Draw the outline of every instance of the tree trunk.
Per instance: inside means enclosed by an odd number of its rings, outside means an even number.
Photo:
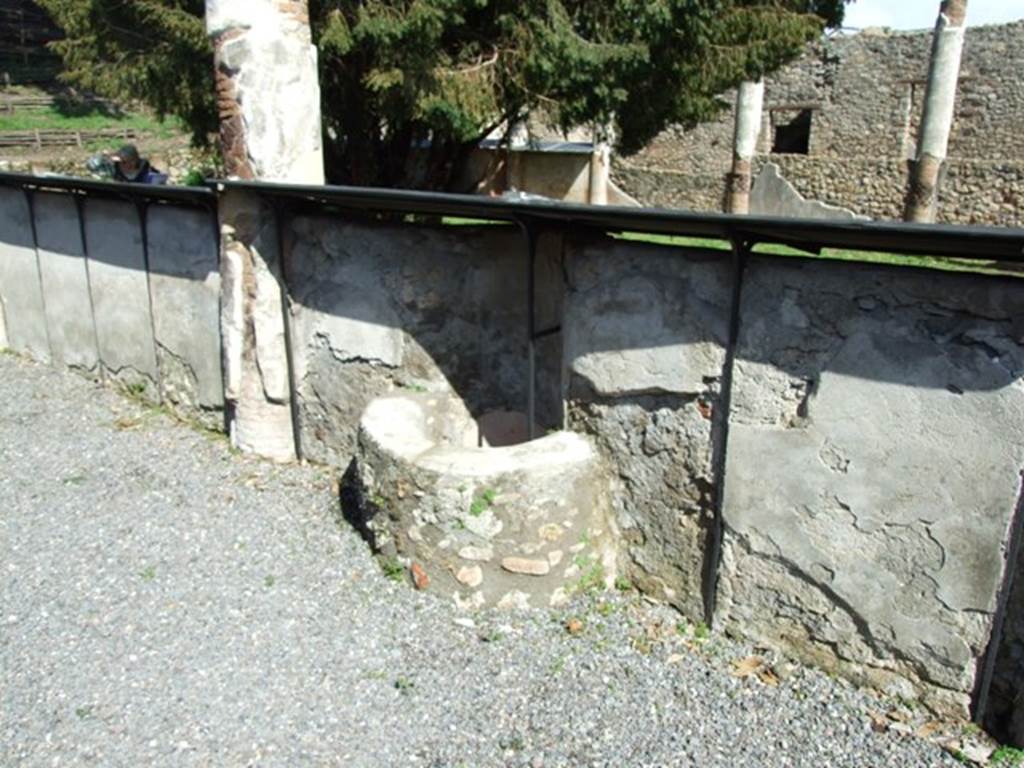
[[[947,155],[949,137],[953,120],[957,85],[964,39],[967,0],[944,0],[941,5],[934,33],[926,92],[915,157],[910,173],[905,212],[905,221],[930,223],[935,222],[940,175]]]
[[[746,215],[749,211],[749,199],[752,180],[752,165],[761,128],[764,92],[764,80],[755,82],[747,81],[740,84],[736,100],[736,113],[732,170],[728,176],[727,189],[727,212]]]

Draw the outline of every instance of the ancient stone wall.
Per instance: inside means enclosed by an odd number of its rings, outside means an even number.
[[[433,227],[349,223],[321,217],[300,217],[292,222],[285,266],[290,298],[291,332],[300,437],[303,456],[344,466],[354,453],[356,428],[364,407],[374,398],[394,388],[453,390],[464,400],[475,418],[492,411],[525,412],[527,397],[526,239],[518,229],[507,227]],[[539,346],[538,422],[541,429],[561,423],[558,401],[559,347],[551,341]],[[550,290],[560,284],[544,277],[557,267],[561,244],[551,237],[541,243],[538,275],[538,322],[549,324],[556,315],[558,295]]]
[[[669,601],[696,621],[711,615],[716,626],[947,712],[964,713],[993,658],[992,710],[1011,720],[1024,657],[1021,585],[1010,595],[1013,532],[1024,459],[1024,282],[1012,278],[805,259],[752,256],[744,268],[729,254],[615,239],[579,228],[541,234],[535,276],[535,331],[551,331],[537,342],[537,433],[562,426],[590,436],[607,483],[619,572],[646,592]],[[527,239],[518,227],[437,225],[334,212],[305,201],[270,214],[268,199],[237,189],[222,192],[219,205],[236,207],[218,253],[213,213],[193,204],[151,201],[146,213],[115,197],[43,192],[0,186],[0,342],[20,352],[120,379],[134,392],[214,423],[223,405],[261,404],[232,429],[258,428],[264,416],[287,435],[281,457],[298,454],[345,470],[355,452],[360,419],[370,401],[401,389],[430,405],[435,393],[459,400],[472,416],[525,409],[529,371]],[[405,489],[372,487],[407,502]],[[1009,605],[1000,636],[997,610]]]
[[[876,219],[900,219],[906,190],[907,160],[912,157],[921,114],[931,31],[899,33],[867,30],[857,36],[832,38],[815,45],[798,61],[767,78],[764,116],[758,160],[779,163],[786,178],[805,196],[849,208]],[[1024,217],[1024,134],[1018,129],[1024,118],[1024,23],[968,28],[949,150],[949,165],[939,204],[940,223],[1022,225]],[[730,168],[735,93],[722,96],[726,106],[718,120],[686,131],[678,126],[665,131],[640,153],[628,158],[617,158],[613,176],[621,187],[645,204],[705,210],[721,210],[726,174]],[[810,119],[806,153],[777,146],[778,131],[802,117]]]

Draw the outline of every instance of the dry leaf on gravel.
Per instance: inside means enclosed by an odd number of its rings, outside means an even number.
[[[915,733],[918,738],[928,738],[944,729],[944,725],[942,723],[935,721],[929,721],[920,726]]]
[[[745,678],[755,673],[762,667],[764,663],[763,659],[757,656],[751,656],[738,661],[734,661],[732,665],[732,675],[739,678]]]

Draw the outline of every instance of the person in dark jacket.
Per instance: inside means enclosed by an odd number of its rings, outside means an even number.
[[[123,146],[115,153],[111,155],[103,154],[92,157],[86,162],[89,170],[114,181],[150,184],[166,184],[168,175],[161,173],[151,166],[148,160],[140,157],[137,149],[134,145],[128,144]]]

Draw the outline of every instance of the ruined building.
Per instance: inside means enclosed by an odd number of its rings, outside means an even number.
[[[767,79],[764,114],[754,171],[773,161],[804,196],[847,207],[875,219],[900,220],[922,107],[932,31],[905,32],[868,30],[854,36],[840,36],[817,43],[800,59]],[[1024,23],[968,28],[946,173],[941,188],[938,219],[939,223],[1024,226],[1024,36]],[[734,113],[727,108],[717,120],[688,130],[678,127],[663,132],[638,155],[617,159],[614,177],[619,186],[645,204],[708,211],[722,211],[726,172],[730,169]],[[733,93],[723,97],[732,104]]]

